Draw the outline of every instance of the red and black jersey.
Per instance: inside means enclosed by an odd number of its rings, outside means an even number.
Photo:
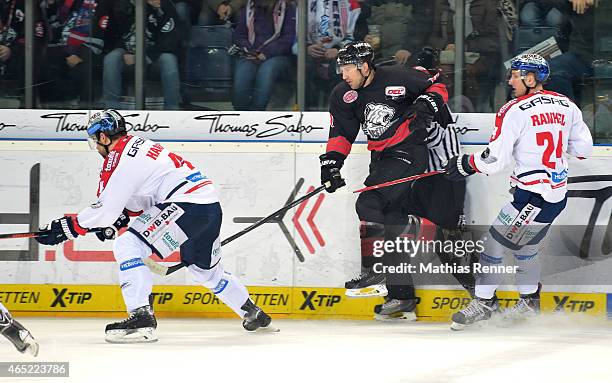
[[[436,101],[438,111],[442,109],[448,98],[446,87],[438,81],[438,77],[413,68],[391,67],[381,67],[375,71],[375,76],[372,82],[366,87],[353,91],[345,81],[337,85],[333,90],[330,97],[330,112],[331,116],[330,131],[326,152],[335,152],[340,154],[343,159],[350,153],[351,147],[357,137],[360,127],[368,138],[368,149],[372,151],[380,151],[399,145],[424,144],[427,133],[425,129],[416,130],[409,127],[412,120],[405,117],[408,107],[412,105],[418,96],[428,94]]]

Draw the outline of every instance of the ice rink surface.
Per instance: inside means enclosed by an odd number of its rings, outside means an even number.
[[[432,383],[463,382],[469,383],[528,382],[612,382],[612,322],[587,318],[547,317],[538,319],[528,324],[510,328],[494,326],[462,332],[451,332],[447,323],[385,323],[370,321],[277,320],[273,322],[282,330],[278,333],[253,334],[244,332],[238,319],[180,319],[158,318],[158,343],[122,345],[104,343],[103,329],[114,318],[42,318],[18,317],[41,343],[38,358],[20,354],[3,337],[0,342],[0,361],[70,361],[70,378],[0,378],[0,382],[143,382],[185,383],[194,382],[307,382],[311,383],[340,382],[419,382]]]

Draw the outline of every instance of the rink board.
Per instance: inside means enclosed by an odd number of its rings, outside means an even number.
[[[340,285],[360,272],[359,223],[353,208],[357,195],[350,192],[360,187],[366,175],[369,155],[364,145],[355,145],[343,169],[348,186],[332,194],[322,193],[287,213],[283,219],[286,233],[276,223],[266,224],[223,248],[223,266],[247,284],[254,299],[272,313],[280,315],[332,318],[344,317],[371,318],[373,308],[381,299],[348,299]],[[124,312],[118,284],[118,273],[110,242],[101,243],[93,236],[85,236],[56,247],[42,247],[32,240],[0,240],[0,300],[10,308],[23,312],[60,313]],[[320,184],[318,155],[324,151],[325,144],[302,142],[185,142],[164,142],[165,147],[188,158],[213,180],[224,210],[221,239],[244,229],[252,221],[269,214],[287,203],[290,194],[303,195]],[[40,225],[65,214],[74,214],[94,202],[101,160],[83,141],[0,141],[0,232],[34,231]],[[561,225],[582,225],[586,230],[577,238],[547,238],[547,246],[558,252],[584,248],[588,224],[592,229],[584,258],[572,253],[561,261],[545,262],[551,276],[544,284],[558,293],[544,293],[542,305],[546,311],[559,310],[605,316],[612,308],[606,293],[612,293],[612,261],[610,257],[610,230],[612,176],[611,147],[597,147],[593,158],[584,161],[570,160],[570,176],[583,178],[568,189],[585,192],[583,196],[569,198],[568,207],[555,223]],[[157,311],[200,315],[231,314],[207,289],[193,285],[187,273],[179,272],[165,278],[154,277]],[[500,208],[508,201],[508,170],[505,174],[469,178],[466,212],[471,224],[486,224],[492,222]],[[443,320],[467,302],[468,297],[460,291],[419,290],[418,316],[424,319]],[[517,293],[502,293],[503,302],[513,302]],[[467,152],[478,150],[483,146],[465,146]],[[179,261],[177,252],[166,262]],[[27,294],[6,295],[13,291],[31,292]],[[4,127],[0,134],[12,131]]]
[[[119,286],[111,285],[0,285],[0,300],[11,310],[17,312],[60,314],[120,313],[125,311]],[[337,288],[281,287],[250,286],[249,291],[252,299],[268,313],[291,317],[302,318],[329,319],[346,318],[367,319],[372,318],[374,305],[382,303],[383,298],[349,298],[344,295],[344,289]],[[204,316],[221,316],[218,314],[231,314],[231,310],[221,302],[207,289],[197,286],[155,286],[153,290],[153,306],[158,313],[189,314]],[[593,293],[589,294],[544,292],[541,296],[541,305],[543,312],[577,313],[606,318],[609,305],[606,294]],[[465,291],[437,290],[419,290],[417,292],[418,303],[416,312],[420,320],[447,321],[453,313],[465,307],[471,299]],[[502,308],[512,306],[518,299],[518,293],[499,291],[498,295]]]

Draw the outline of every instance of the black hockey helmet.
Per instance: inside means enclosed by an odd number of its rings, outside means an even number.
[[[360,69],[363,63],[367,63],[373,69],[373,65],[374,51],[372,47],[369,43],[359,41],[349,43],[344,47],[338,51],[336,63],[337,63],[337,72],[340,72],[340,66],[354,64]]]

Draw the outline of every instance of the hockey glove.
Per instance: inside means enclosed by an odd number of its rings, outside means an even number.
[[[411,123],[411,130],[426,129],[430,126],[438,109],[436,102],[433,96],[426,94],[418,97],[413,104],[409,106],[404,114],[406,119],[414,119]]]
[[[459,181],[471,175],[477,173],[470,163],[470,155],[465,155],[457,156],[450,159],[444,168],[444,173],[446,178],[452,181]]]
[[[54,246],[62,243],[68,240],[73,240],[80,235],[86,234],[87,230],[81,227],[76,220],[69,216],[65,216],[54,220],[41,229],[41,234],[34,238],[41,244]]]
[[[326,192],[333,193],[338,189],[346,185],[340,174],[340,170],[343,164],[343,160],[339,158],[330,152],[331,153],[326,153],[320,156],[321,172],[321,181],[322,185],[325,185]]]
[[[112,226],[96,231],[96,235],[99,240],[103,242],[106,240],[114,240],[117,236],[118,231],[123,228],[128,226],[130,219],[125,209],[118,218],[113,224]]]

